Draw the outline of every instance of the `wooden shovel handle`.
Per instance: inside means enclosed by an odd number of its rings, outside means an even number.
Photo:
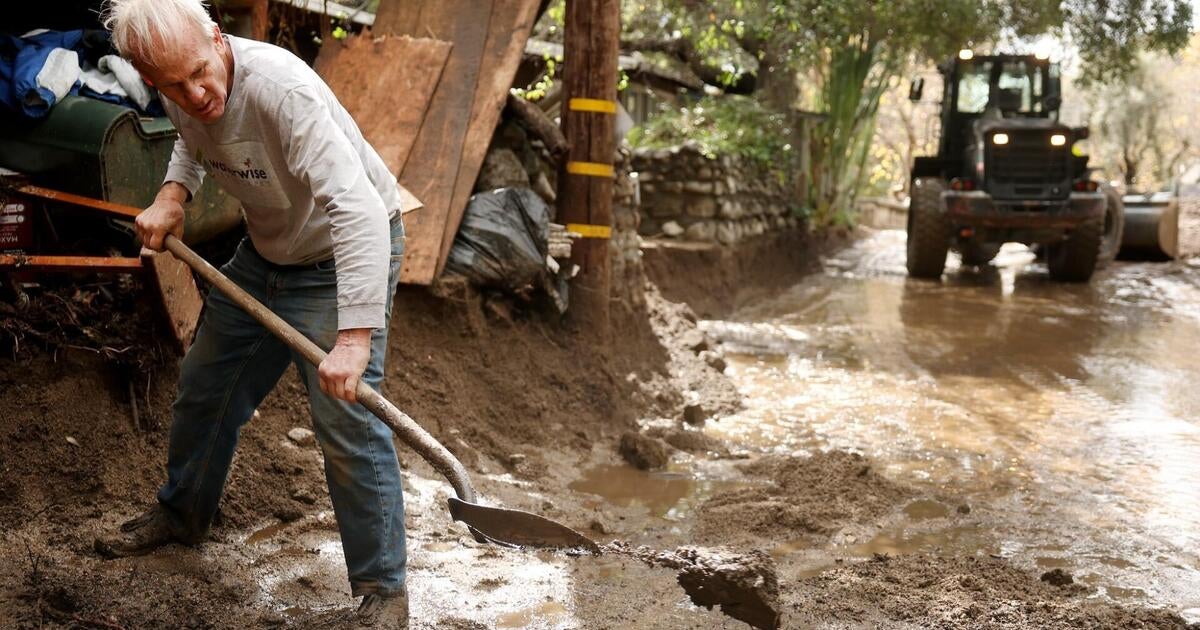
[[[462,501],[476,504],[476,494],[466,470],[459,460],[410,417],[401,411],[379,393],[360,380],[356,390],[357,400],[388,426],[406,444],[414,450],[448,480]],[[164,241],[166,249],[194,270],[202,277],[232,300],[291,348],[302,355],[311,365],[318,366],[326,356],[326,352],[230,280],[181,241],[168,234]]]

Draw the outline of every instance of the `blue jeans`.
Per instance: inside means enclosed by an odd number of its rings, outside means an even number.
[[[295,362],[308,394],[314,430],[324,454],[325,473],[340,532],[353,596],[394,593],[404,586],[406,566],[404,511],[400,471],[391,430],[362,406],[330,398],[321,391],[316,366],[312,366],[222,294],[213,289],[208,298],[204,317],[194,342],[183,359],[168,452],[168,479],[158,492],[158,500],[167,510],[175,534],[185,541],[197,542],[207,533],[221,497],[241,429],[290,364]],[[337,336],[336,274],[332,262],[302,269],[273,267],[245,240],[222,270],[228,277],[321,347],[331,349]],[[386,327],[373,331],[370,362],[362,379],[378,391],[383,377],[388,331]],[[398,217],[393,222],[387,314],[389,320],[404,247],[404,227]]]

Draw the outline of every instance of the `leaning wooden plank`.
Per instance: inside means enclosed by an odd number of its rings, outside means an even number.
[[[525,46],[535,23],[540,0],[495,0],[471,112],[470,122],[457,174],[454,193],[447,215],[435,276],[441,275],[470,197],[523,55]]]
[[[405,259],[401,273],[401,282],[427,285],[432,283],[436,273],[450,205],[455,197],[455,187],[489,29],[493,2],[486,0],[452,0],[413,2],[409,0],[385,0],[381,5],[374,28],[376,33],[434,37],[454,44],[443,74],[448,78],[438,85],[408,160],[400,175],[400,182],[424,203],[425,209],[410,214],[405,224],[408,235]]]
[[[450,54],[452,44],[443,41],[396,36],[372,36],[369,31],[339,42],[335,40],[322,48],[315,65],[316,69],[357,123],[364,136],[380,155],[392,173],[399,176],[410,153]]]

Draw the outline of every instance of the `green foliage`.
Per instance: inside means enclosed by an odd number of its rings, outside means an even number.
[[[735,96],[705,97],[692,105],[666,111],[631,132],[628,138],[631,145],[649,148],[665,148],[688,142],[695,144],[703,154],[711,158],[721,155],[738,155],[749,159],[785,179],[793,162],[795,152],[788,142],[791,135],[786,115],[768,110],[752,98]]]
[[[1135,69],[1137,55],[1145,50],[1175,53],[1187,45],[1193,14],[1188,0],[890,0],[883,2],[826,0],[624,0],[623,29],[629,38],[685,38],[707,66],[720,68],[718,84],[729,87],[746,74],[757,77],[757,100],[774,111],[787,111],[797,106],[827,114],[814,144],[811,198],[816,205],[816,221],[837,222],[866,182],[879,101],[887,86],[912,64],[942,60],[964,46],[987,48],[1002,40],[1016,42],[1046,33],[1070,41],[1079,48],[1084,82],[1116,83]],[[747,130],[742,137],[756,135],[755,130]]]
[[[538,101],[545,97],[554,84],[558,65],[562,63],[563,60],[561,56],[546,55],[543,59],[546,67],[545,72],[540,76],[536,82],[525,88],[518,88],[513,90],[514,94],[531,101]]]

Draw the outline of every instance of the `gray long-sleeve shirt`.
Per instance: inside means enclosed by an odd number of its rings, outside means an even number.
[[[389,219],[398,212],[406,212],[422,206],[418,200],[401,187],[328,87],[309,66],[289,52],[272,45],[226,35],[234,57],[234,72],[223,117],[209,125],[191,118],[166,99],[163,106],[180,133],[165,177],[196,193],[206,173],[243,204],[248,232],[256,250],[267,260],[282,265],[298,265],[335,258],[339,329],[383,327],[390,255]]]

